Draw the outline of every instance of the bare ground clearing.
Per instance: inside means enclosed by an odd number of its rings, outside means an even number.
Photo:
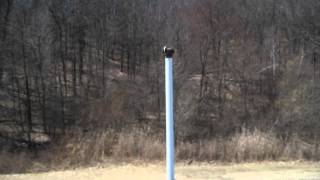
[[[236,179],[245,180],[254,180],[258,179],[261,180],[281,180],[285,179],[292,180],[320,180],[320,163],[304,162],[263,162],[261,163],[224,164],[193,163],[192,165],[186,165],[183,163],[178,163],[176,167],[176,180],[215,180],[213,179],[230,180]],[[81,168],[74,170],[60,171],[44,173],[28,174],[0,175],[0,180],[72,180],[130,180],[165,180],[165,167],[164,163],[156,163],[152,164],[137,165],[135,164],[117,165],[112,165],[104,167]]]

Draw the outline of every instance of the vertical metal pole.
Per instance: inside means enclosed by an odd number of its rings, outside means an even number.
[[[174,51],[173,49],[167,48],[165,46],[164,50],[165,56],[165,83],[166,103],[166,150],[167,180],[174,180],[174,130],[173,109],[173,60],[172,58]]]

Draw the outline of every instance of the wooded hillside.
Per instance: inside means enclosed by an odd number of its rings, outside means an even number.
[[[201,158],[201,152],[187,152],[188,147],[202,147],[201,140],[220,144],[227,141],[231,143],[255,142],[247,139],[259,136],[269,144],[276,141],[275,147],[283,147],[280,152],[251,157],[243,150],[243,157],[234,154],[235,159],[255,159],[276,158],[287,152],[285,148],[290,141],[301,145],[303,158],[319,159],[320,124],[320,0],[139,0],[0,0],[0,150],[14,152],[24,149],[37,150],[40,143],[53,149],[65,145],[67,140],[72,139],[71,143],[73,148],[87,138],[87,142],[92,142],[89,137],[96,140],[100,138],[105,144],[101,156],[115,154],[124,157],[133,152],[114,152],[125,148],[118,142],[132,139],[134,147],[136,134],[143,133],[141,143],[148,137],[152,137],[161,142],[164,135],[164,65],[161,50],[164,45],[175,47],[177,53],[174,57],[175,127],[177,142],[184,144],[178,157],[188,158],[232,160],[218,152],[228,152],[230,143]],[[138,149],[136,155],[144,157],[145,153]],[[155,157],[162,158],[161,153]]]

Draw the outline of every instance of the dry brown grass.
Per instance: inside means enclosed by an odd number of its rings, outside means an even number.
[[[252,161],[271,160],[316,160],[319,155],[319,151],[316,150],[316,145],[309,144],[296,137],[291,138],[288,142],[285,142],[276,137],[274,133],[270,132],[263,132],[256,130],[252,131],[244,131],[229,138],[222,138],[200,141],[196,143],[179,143],[177,147],[177,159],[194,159],[202,161],[211,161],[216,160],[232,162]]]
[[[120,134],[118,140],[113,149],[113,156],[116,158],[124,159],[125,158],[137,158],[147,160],[153,160],[157,159],[158,160],[163,158],[165,153],[163,141],[159,138],[154,136],[150,136],[145,133],[141,132],[133,131],[134,132]]]
[[[55,163],[59,164],[59,162],[64,162],[65,166],[82,165],[90,164],[102,160],[106,157],[111,155],[112,146],[114,145],[115,137],[114,133],[112,131],[96,132],[92,133],[88,132],[84,133],[80,131],[71,135],[67,135],[67,137],[52,149],[53,157],[51,158]]]
[[[256,130],[252,132],[244,131],[243,133],[237,134],[230,139],[227,143],[226,154],[227,154],[226,159],[231,161],[258,160],[272,160],[280,157],[282,152],[283,147],[283,143],[271,132],[266,133]]]
[[[256,161],[269,160],[315,160],[320,156],[320,152],[316,150],[316,145],[307,143],[303,141],[296,136],[287,141],[280,140],[273,132],[262,132],[258,130],[250,131],[243,130],[242,133],[238,133],[230,137],[222,138],[218,138],[210,140],[201,140],[197,142],[178,142],[176,146],[176,156],[177,160],[181,160],[192,159],[200,161],[211,161],[215,160],[231,162]],[[67,162],[66,165],[88,164],[101,161],[107,158],[111,158],[122,161],[133,159],[146,160],[163,160],[165,156],[165,144],[164,139],[159,136],[151,135],[137,129],[120,133],[117,135],[112,131],[96,133],[88,133],[65,138],[54,152],[54,160],[58,162]]]
[[[158,136],[148,134],[140,130],[135,130],[123,132],[117,135],[111,131],[105,132],[85,133],[79,132],[65,136],[63,140],[49,147],[46,151],[40,152],[34,157],[27,153],[12,154],[4,153],[0,153],[0,173],[39,171],[45,171],[49,169],[66,169],[74,167],[85,166],[107,161],[123,162],[135,160],[146,161],[153,161],[164,160],[165,156],[165,143],[163,139]],[[271,132],[263,132],[256,130],[252,131],[244,131],[231,137],[222,138],[218,138],[210,140],[203,140],[196,142],[179,142],[176,146],[176,161],[192,160],[206,162],[216,161],[227,162],[261,161],[266,160],[317,160],[320,154],[315,145],[306,143],[297,137],[293,137],[287,142],[280,140]]]

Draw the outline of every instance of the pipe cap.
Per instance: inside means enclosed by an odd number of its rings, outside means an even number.
[[[174,54],[174,52],[175,52],[173,48],[169,48],[165,46],[164,45],[163,51],[163,55],[164,53],[165,57],[170,58],[172,58]]]

